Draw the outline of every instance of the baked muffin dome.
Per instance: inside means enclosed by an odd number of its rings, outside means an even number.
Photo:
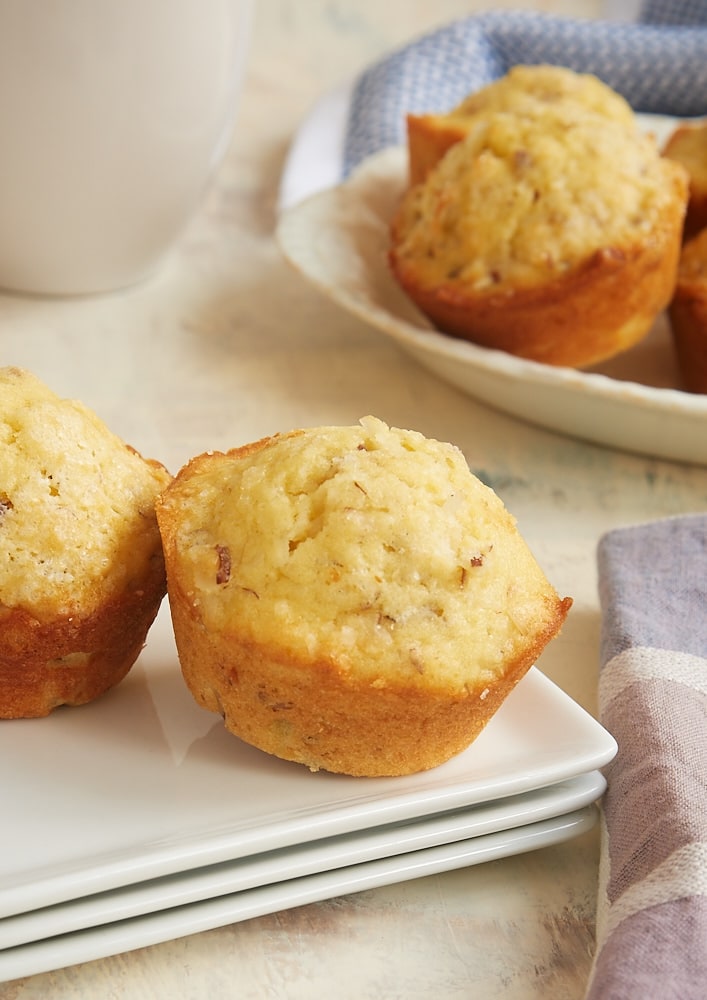
[[[501,112],[537,120],[551,114],[568,120],[592,114],[613,120],[630,128],[634,128],[634,114],[628,102],[594,75],[577,73],[564,67],[549,65],[519,65],[511,68],[507,74],[469,95],[452,110],[442,114],[411,114],[407,116],[407,131],[410,183],[420,183],[451,146],[460,141],[473,129],[480,118]]]
[[[177,476],[156,504],[168,574],[168,591],[178,651],[186,683],[199,704],[224,716],[226,727],[241,739],[274,755],[318,769],[368,776],[410,773],[435,766],[468,746],[561,626],[572,601],[558,599],[498,497],[471,474],[460,450],[368,417],[355,427],[324,427],[282,434],[224,453],[209,453],[194,458]]]
[[[641,339],[670,300],[674,288],[687,196],[687,177],[681,165],[660,156],[653,139],[619,121],[591,114],[574,118],[550,113],[536,119],[504,111],[480,117],[468,135],[449,149],[424,182],[407,191],[392,225],[390,262],[395,278],[418,306],[443,332],[551,365],[588,366],[627,349]]]
[[[161,542],[154,512],[154,499],[171,478],[160,464],[145,460],[106,428],[100,420],[79,402],[61,399],[32,374],[16,368],[0,368],[0,537],[5,558],[0,561],[0,719],[45,716],[57,705],[89,702],[123,678],[137,657],[166,590]]]
[[[669,315],[677,360],[683,386],[686,390],[697,393],[707,393],[707,229],[703,229],[683,246],[674,297],[669,309]]]

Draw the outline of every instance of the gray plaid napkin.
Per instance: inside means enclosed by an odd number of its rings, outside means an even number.
[[[707,4],[702,0],[654,0],[643,5],[640,22],[632,23],[572,20],[533,12],[497,12],[471,16],[448,25],[391,54],[367,69],[354,84],[344,142],[344,172],[346,176],[359,162],[383,148],[405,142],[405,116],[407,112],[446,111],[462,100],[466,95],[505,73],[513,64],[561,64],[579,72],[592,72],[624,96],[637,111],[686,117],[707,114]]]
[[[619,753],[605,771],[608,783],[603,805],[604,829],[597,928],[597,953],[587,1000],[703,1000],[707,995],[707,514],[668,519],[610,532],[600,540],[598,551],[599,588],[602,610],[602,666],[599,685],[601,723],[617,738]]]

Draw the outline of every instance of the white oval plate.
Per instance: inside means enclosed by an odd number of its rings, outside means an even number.
[[[332,300],[388,336],[431,371],[486,404],[543,427],[595,443],[646,455],[707,465],[707,397],[686,393],[677,388],[678,380],[666,316],[660,316],[653,330],[638,346],[618,358],[588,371],[548,366],[455,339],[435,331],[396,285],[387,264],[389,222],[405,185],[406,163],[405,150],[393,147],[371,157],[343,184],[321,191],[284,210],[276,232],[283,254],[302,276]]]

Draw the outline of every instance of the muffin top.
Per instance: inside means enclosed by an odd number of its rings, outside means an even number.
[[[448,115],[453,118],[467,118],[480,114],[503,111],[526,117],[542,117],[550,111],[568,116],[592,112],[631,127],[635,124],[633,110],[624,98],[593,75],[577,73],[562,66],[541,65],[515,65],[505,75],[464,98]]]
[[[497,495],[472,475],[460,450],[367,416],[357,426],[316,428],[278,436],[226,453],[209,453],[195,458],[180,472],[157,504],[171,586],[179,586],[207,629],[282,650],[303,662],[330,662],[378,687],[398,681],[426,686],[449,685],[460,690],[471,680],[489,679],[554,617],[556,597]]]
[[[397,269],[414,271],[416,280],[422,288],[457,287],[482,295],[541,286],[568,274],[598,254],[624,256],[648,239],[678,200],[687,201],[686,178],[682,167],[661,157],[653,138],[622,121],[592,112],[569,114],[562,101],[547,104],[542,115],[528,116],[508,110],[479,115],[463,140],[452,147],[424,180],[406,192],[392,230]]]
[[[155,496],[169,481],[169,475],[160,465],[143,460],[79,402],[61,399],[29,372],[10,367],[0,369],[0,539],[6,558],[0,559],[0,607],[25,609],[41,620],[77,609],[86,615],[107,598],[141,578],[147,562],[161,547],[153,508]]]

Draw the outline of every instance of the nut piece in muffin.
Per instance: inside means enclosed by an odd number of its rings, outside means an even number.
[[[502,111],[480,117],[466,137],[452,146],[423,182],[407,190],[391,226],[390,264],[395,278],[420,310],[443,332],[545,364],[586,367],[624,351],[642,339],[671,298],[675,282],[687,196],[687,176],[681,165],[660,156],[653,138],[622,122],[593,114],[570,116],[551,113],[535,118]]]
[[[361,776],[402,775],[437,766],[468,746],[560,628],[572,601],[557,597],[497,495],[472,475],[460,450],[368,417],[353,427],[317,427],[272,437],[223,453],[203,453],[182,469],[156,503],[163,538],[170,605],[179,656],[186,683],[200,706],[223,715],[227,729],[244,741],[278,757],[318,769]]]
[[[406,118],[410,184],[420,183],[451,146],[460,141],[473,129],[480,118],[500,112],[510,112],[520,117],[539,119],[549,114],[564,115],[570,118],[591,113],[634,127],[634,112],[624,98],[593,75],[576,73],[564,67],[551,65],[519,65],[511,68],[506,75],[469,95],[452,110],[445,113],[409,114]]]
[[[44,717],[60,704],[76,705],[92,701],[123,678],[137,658],[166,590],[164,564],[154,508],[155,498],[171,477],[159,463],[145,460],[117,437],[80,402],[61,399],[31,373],[13,367],[0,369],[0,543],[4,555],[0,563],[0,719]]]
[[[707,119],[697,122],[684,122],[679,125],[668,139],[662,152],[665,156],[678,162],[686,169],[689,177],[689,198],[684,227],[684,240],[690,239],[707,226]]]
[[[669,314],[675,350],[683,386],[688,392],[707,393],[707,228],[685,244],[682,252],[674,298],[669,308]]]

